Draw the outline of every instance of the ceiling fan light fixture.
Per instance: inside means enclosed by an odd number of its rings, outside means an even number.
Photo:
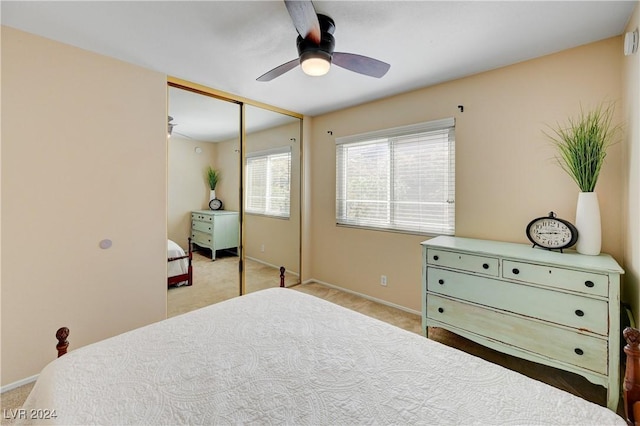
[[[328,73],[331,66],[331,56],[325,52],[319,51],[313,51],[311,52],[305,52],[300,55],[300,61],[301,67],[304,73],[310,76],[322,76]]]

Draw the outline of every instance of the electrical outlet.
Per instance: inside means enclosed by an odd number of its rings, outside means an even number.
[[[261,252],[264,252],[265,250],[265,246],[263,243],[261,246]]]
[[[383,286],[387,286],[387,276],[385,275],[381,275],[380,278],[380,284]]]

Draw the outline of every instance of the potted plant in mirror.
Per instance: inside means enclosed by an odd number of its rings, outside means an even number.
[[[220,177],[220,172],[210,166],[208,166],[206,176],[207,180],[210,190],[210,194],[209,201],[216,199],[216,195],[215,190]]]
[[[582,107],[578,118],[570,118],[566,126],[556,126],[551,134],[544,133],[551,139],[558,151],[557,161],[576,183],[580,190],[576,211],[576,227],[578,231],[578,239],[576,249],[579,253],[591,255],[599,255],[601,247],[601,229],[599,204],[595,187],[609,147],[616,142],[619,134],[620,125],[611,125],[614,113],[614,103],[600,105],[586,113]]]

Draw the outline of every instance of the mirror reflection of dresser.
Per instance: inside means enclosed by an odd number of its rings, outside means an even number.
[[[199,210],[191,212],[191,234],[192,244],[199,247],[211,250],[211,259],[215,260],[217,250],[234,249],[238,255],[239,239],[239,219],[238,212],[221,210],[216,211],[208,210]]]

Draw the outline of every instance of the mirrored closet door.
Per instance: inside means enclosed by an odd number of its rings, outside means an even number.
[[[300,253],[301,135],[301,120],[293,116],[252,105],[245,105],[244,167],[245,171],[244,190],[244,214],[245,293],[280,285],[280,267],[285,267],[284,284],[290,286],[300,282]]]
[[[168,85],[168,189],[167,224],[169,244],[176,243],[187,255],[191,237],[193,274],[192,285],[185,281],[177,286],[168,286],[168,317],[174,316],[240,295],[241,280],[239,271],[240,249],[240,130],[241,104],[212,96],[208,94]],[[173,262],[169,262],[169,277]],[[212,183],[208,178],[213,170]]]
[[[168,288],[168,316],[172,316],[243,294],[280,285],[291,286],[300,282],[301,247],[301,168],[302,116],[177,79],[169,78],[168,99],[168,129],[171,134],[168,143],[168,238],[188,250],[187,238],[192,237],[193,257],[193,285]],[[209,167],[217,173],[218,181],[212,196],[207,174]],[[285,271],[281,281],[281,271]]]

